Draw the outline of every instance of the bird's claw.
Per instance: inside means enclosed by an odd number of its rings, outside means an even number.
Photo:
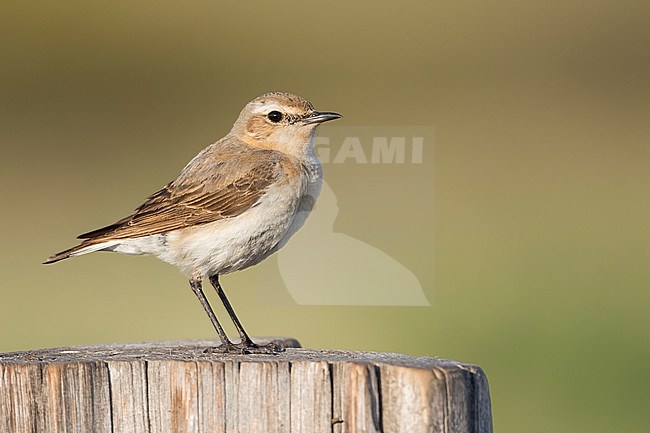
[[[216,347],[212,347],[204,349],[204,353],[213,353],[236,354],[240,355],[253,354],[260,354],[275,355],[285,351],[285,349],[275,343],[270,343],[262,345],[259,345],[251,341],[238,343],[222,344]]]

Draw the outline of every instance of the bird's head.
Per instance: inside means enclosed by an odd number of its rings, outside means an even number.
[[[242,111],[233,127],[232,133],[249,144],[258,147],[278,150],[299,157],[307,152],[311,152],[313,145],[313,140],[317,126],[324,122],[341,118],[341,114],[330,112],[319,112],[315,110],[310,102],[294,94],[277,92],[262,95],[249,102]]]

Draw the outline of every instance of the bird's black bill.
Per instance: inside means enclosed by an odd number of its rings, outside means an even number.
[[[308,124],[321,123],[329,121],[338,119],[343,116],[339,114],[334,112],[314,112],[307,117],[303,119],[303,123]]]

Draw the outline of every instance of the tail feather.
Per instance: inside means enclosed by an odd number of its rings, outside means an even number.
[[[55,254],[44,261],[43,264],[51,264],[68,258],[93,252],[102,250],[110,247],[118,243],[118,241],[105,241],[103,242],[84,242],[79,245]]]

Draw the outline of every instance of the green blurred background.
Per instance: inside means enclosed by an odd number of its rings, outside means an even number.
[[[176,174],[201,148],[226,133],[244,103],[267,90],[293,91],[310,99],[319,108],[344,113],[341,125],[423,125],[435,128],[435,218],[422,230],[433,231],[432,281],[423,282],[432,307],[326,307],[260,302],[258,288],[287,297],[273,261],[223,279],[234,305],[253,335],[292,335],[310,347],[392,351],[451,358],[482,365],[490,381],[497,432],[649,432],[650,340],[650,200],[650,5],[636,1],[277,2],[140,1],[88,2],[59,1],[4,3],[0,17],[1,233],[0,352],[87,343],[213,337],[210,325],[177,269],[151,258],[97,254],[46,267],[39,264],[47,255],[72,245],[76,235],[122,217]],[[335,230],[372,242],[363,232],[369,216],[345,188],[364,194],[363,175],[327,177],[340,199]],[[384,210],[396,224],[411,224],[408,213],[389,204],[410,191],[387,191]],[[415,263],[432,248],[415,238],[408,249]]]

